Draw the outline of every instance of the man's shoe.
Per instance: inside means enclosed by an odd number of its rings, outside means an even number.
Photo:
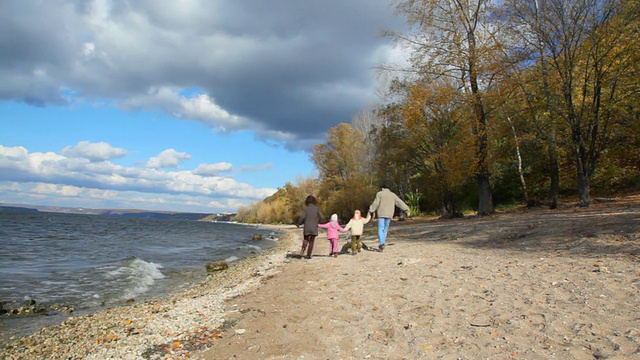
[[[381,253],[384,249],[385,245],[383,244],[379,246],[379,250]]]

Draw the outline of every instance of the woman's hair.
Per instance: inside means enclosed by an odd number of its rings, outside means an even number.
[[[308,195],[305,201],[305,205],[314,204],[314,206],[317,202],[316,198],[312,195]]]

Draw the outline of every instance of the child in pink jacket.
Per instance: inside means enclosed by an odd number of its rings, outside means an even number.
[[[323,224],[319,224],[318,227],[327,229],[327,236],[330,243],[330,256],[337,257],[338,251],[339,231],[346,231],[338,222],[338,218],[337,214],[332,214],[330,222]]]

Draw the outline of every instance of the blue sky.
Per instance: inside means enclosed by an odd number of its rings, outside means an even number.
[[[323,140],[327,130],[375,104],[380,85],[374,67],[396,60],[399,51],[380,35],[381,29],[394,29],[402,25],[388,1],[360,0],[343,1],[237,0],[128,1],[0,0],[0,107],[0,203],[201,212],[231,211],[269,196],[287,182],[296,183],[297,178],[315,175],[308,151]]]

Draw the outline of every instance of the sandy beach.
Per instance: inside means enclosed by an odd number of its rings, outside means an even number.
[[[322,231],[316,242],[314,257],[309,260],[298,257],[301,229],[287,227],[278,247],[248,261],[243,262],[172,299],[104,310],[97,314],[71,318],[61,325],[47,328],[29,337],[18,339],[0,352],[1,359],[359,359],[640,359],[640,196],[596,203],[585,209],[562,203],[559,209],[517,209],[487,217],[446,220],[419,218],[392,222],[387,248],[382,252],[364,250],[356,255],[342,254],[336,258],[328,256],[328,242]],[[377,244],[373,226],[367,224],[363,242],[372,247]]]

